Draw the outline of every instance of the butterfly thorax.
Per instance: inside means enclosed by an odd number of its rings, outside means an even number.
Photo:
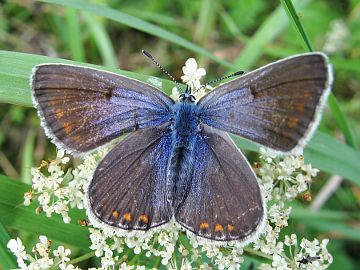
[[[200,130],[200,121],[197,115],[197,105],[193,102],[180,102],[174,105],[174,121],[172,127],[172,142],[171,157],[168,166],[167,188],[168,192],[168,199],[175,210],[183,202],[190,187],[190,176],[189,171],[193,171],[194,157],[193,151],[196,139]]]

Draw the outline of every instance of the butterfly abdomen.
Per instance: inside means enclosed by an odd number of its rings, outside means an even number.
[[[191,175],[194,165],[194,152],[193,154],[194,145],[200,129],[199,119],[197,115],[197,106],[193,103],[178,103],[174,105],[174,113],[175,119],[172,129],[172,148],[168,166],[167,188],[168,192],[168,199],[175,210],[184,200],[189,191],[190,185]]]

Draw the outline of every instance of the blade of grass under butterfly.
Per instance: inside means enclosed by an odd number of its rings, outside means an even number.
[[[7,243],[10,241],[11,237],[7,231],[4,225],[0,222],[0,268],[7,269],[15,269],[17,265],[16,260],[14,255],[12,255],[7,247]]]
[[[334,95],[331,93],[329,97],[328,102],[329,106],[337,124],[345,136],[346,142],[348,144],[355,148],[357,148],[356,140],[352,131],[343,113],[342,112]],[[304,43],[309,51],[313,51],[312,46],[309,40],[302,24],[298,16],[294,6],[291,0],[280,0],[284,9],[285,9],[291,21],[300,34]]]
[[[63,59],[31,54],[6,51],[0,51],[0,102],[20,105],[29,107],[33,106],[31,98],[30,86],[29,85],[30,75],[33,67],[38,64],[45,63],[63,63],[96,68],[109,71],[130,77],[142,81],[149,83],[160,89],[167,89],[169,94],[174,84],[174,83],[168,80],[158,78],[139,74],[122,70],[72,61]]]
[[[85,218],[86,216],[84,211],[76,210],[72,210],[68,213],[72,220],[69,224],[65,224],[59,215],[55,214],[50,218],[47,218],[44,213],[37,215],[35,212],[36,205],[23,206],[24,197],[24,193],[29,191],[32,187],[30,185],[11,179],[3,175],[0,175],[0,222],[8,227],[35,234],[36,235],[45,235],[50,239],[77,247],[86,250],[88,250],[90,243],[88,236],[89,234],[88,229],[77,224],[77,220]]]
[[[169,81],[114,69],[107,68],[55,58],[41,56],[14,52],[0,51],[0,102],[13,103],[28,106],[32,106],[29,85],[29,77],[33,66],[40,63],[53,62],[59,62],[90,66],[97,68],[111,71],[116,73],[123,74],[142,81],[149,82],[149,79],[155,80],[164,86],[160,88],[167,89],[168,94],[174,84]],[[352,181],[360,186],[360,168],[357,161],[360,160],[360,152],[356,151],[352,148],[341,143],[332,137],[321,132],[317,131],[305,151],[305,157],[307,162],[311,162],[315,166],[320,169],[333,174],[338,174]],[[241,148],[258,151],[259,147],[255,144],[239,137],[234,137],[237,143]]]
[[[205,56],[212,60],[229,68],[236,70],[236,67],[229,63],[213,55],[212,53],[183,38],[160,27],[138,18],[117,10],[101,5],[93,4],[87,1],[81,0],[39,0],[39,1],[48,3],[53,4],[57,4],[63,6],[75,8],[83,11],[87,11],[97,15],[102,16],[125,25],[138,30],[169,41],[173,43]]]

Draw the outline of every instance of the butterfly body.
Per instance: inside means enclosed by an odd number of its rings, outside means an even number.
[[[195,156],[194,155],[194,150],[197,136],[199,136],[200,130],[200,120],[197,114],[197,105],[191,100],[186,98],[174,104],[174,118],[172,126],[171,125],[172,133],[171,154],[168,163],[167,184],[170,204],[172,205],[173,209],[177,209],[179,205],[183,202],[190,188],[192,178],[189,174],[193,169]]]
[[[309,53],[294,56],[272,63],[217,87],[196,102],[188,89],[176,103],[169,97],[151,85],[116,74],[95,69],[63,64],[46,64],[35,66],[31,80],[34,102],[46,133],[58,147],[77,153],[88,152],[124,133],[130,134],[112,149],[101,161],[94,172],[86,192],[85,203],[90,222],[95,226],[111,230],[146,231],[167,223],[173,219],[184,228],[198,236],[217,241],[239,240],[243,245],[256,239],[265,226],[266,210],[256,176],[249,163],[226,132],[233,133],[282,153],[292,153],[302,148],[313,133],[318,123],[332,83],[332,72],[326,55],[319,53]]]

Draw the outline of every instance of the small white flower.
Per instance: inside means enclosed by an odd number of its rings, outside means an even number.
[[[312,241],[306,240],[308,239],[303,239],[301,243],[300,242],[300,246],[306,250],[304,251],[312,257],[316,256],[316,254],[320,251],[319,242],[317,239],[315,239]]]
[[[291,234],[290,238],[288,235],[285,235],[285,242],[284,240],[285,245],[289,246],[296,245],[297,245],[297,238],[296,234]]]
[[[71,250],[70,249],[66,249],[62,246],[60,246],[55,250],[53,252],[54,256],[59,258],[61,262],[66,262],[70,260],[70,258],[68,257],[71,253]]]
[[[42,257],[48,258],[49,256],[48,251],[49,253],[49,247],[50,241],[48,241],[47,237],[42,235],[43,236],[39,236],[39,238],[40,242],[36,244],[35,248],[38,254]]]
[[[196,60],[194,58],[190,58],[185,62],[185,66],[182,69],[184,74],[181,78],[185,84],[186,83],[192,90],[195,90],[199,88],[201,84],[200,81],[201,77],[205,76],[206,72],[204,68],[199,68],[198,69]]]
[[[23,261],[27,259],[26,253],[25,251],[25,247],[24,247],[20,238],[15,238],[17,239],[12,239],[8,242],[7,247],[17,258],[17,263],[18,261],[19,266],[24,264],[24,262]]]
[[[287,264],[286,260],[281,256],[277,254],[275,254],[274,253],[273,258],[272,266],[276,268],[274,269],[281,270],[290,270],[290,269]]]

